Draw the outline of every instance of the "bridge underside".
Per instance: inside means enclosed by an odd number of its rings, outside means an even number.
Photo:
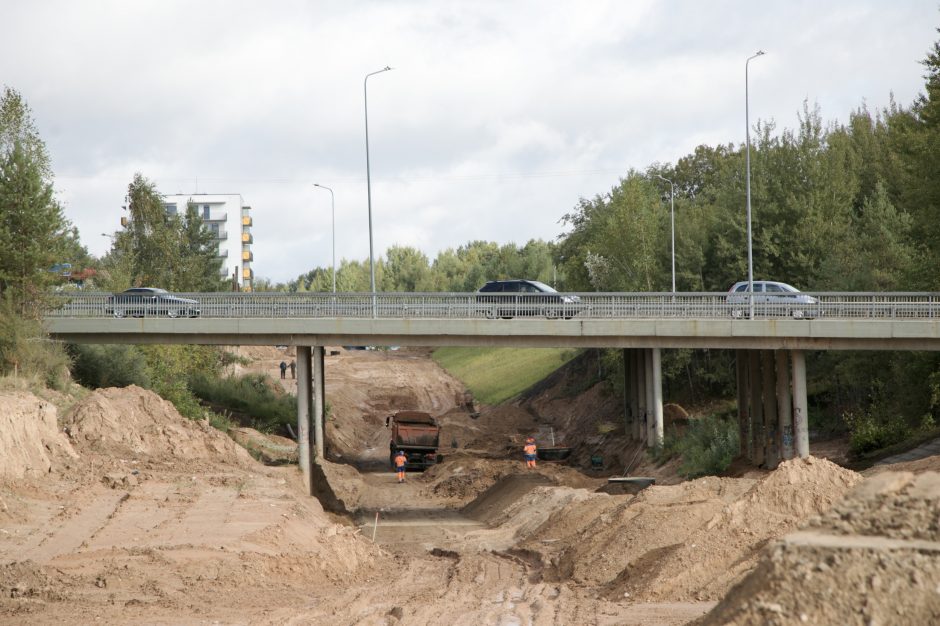
[[[645,320],[575,320],[520,319],[502,320],[405,319],[263,318],[228,319],[224,318],[168,319],[49,318],[44,325],[54,338],[73,343],[122,343],[137,344],[160,343],[233,345],[322,345],[485,346],[634,348],[705,348],[779,350],[940,350],[940,321],[928,320]]]

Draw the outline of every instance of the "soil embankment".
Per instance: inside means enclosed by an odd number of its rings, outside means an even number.
[[[790,460],[773,471],[681,482],[673,475],[635,495],[603,493],[604,480],[567,466],[541,463],[536,470],[523,469],[515,439],[552,419],[550,408],[536,413],[519,404],[484,410],[477,420],[456,407],[444,411],[443,421],[462,435],[441,464],[398,485],[389,471],[361,472],[353,465],[323,461],[320,465],[329,503],[305,496],[297,466],[265,467],[233,441],[204,423],[187,420],[152,392],[132,387],[91,392],[60,415],[54,405],[24,392],[0,394],[0,459],[0,623],[163,623],[167,622],[409,624],[610,624],[679,625],[701,618],[705,624],[920,624],[938,621],[940,479],[935,473],[876,473],[867,479],[822,459]],[[346,364],[392,370],[407,378],[419,355],[376,355],[358,351]],[[337,413],[335,429],[366,429],[365,415],[390,407],[388,398],[373,398],[367,405]],[[570,413],[595,407],[600,395],[582,405],[561,396]],[[383,423],[372,425],[384,459],[387,433]],[[612,458],[630,453],[625,443],[618,454],[613,437],[604,439]],[[551,404],[552,385],[542,391],[545,407]],[[264,435],[238,432],[257,444]],[[424,362],[413,370],[431,371]]]

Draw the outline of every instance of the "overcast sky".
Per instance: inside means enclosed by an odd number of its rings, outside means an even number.
[[[330,260],[330,194],[311,185],[316,182],[335,188],[337,259],[369,258],[362,77],[389,64],[395,69],[368,79],[373,218],[376,256],[393,244],[415,245],[432,258],[439,250],[477,239],[521,243],[533,238],[555,239],[564,229],[558,220],[582,198],[606,192],[631,168],[642,170],[654,162],[672,163],[701,144],[744,143],[744,60],[760,48],[768,53],[750,64],[750,121],[774,119],[779,126],[794,127],[804,99],[819,104],[825,121],[843,121],[864,102],[872,111],[886,107],[891,96],[907,107],[923,88],[921,61],[936,38],[940,14],[937,0],[727,1],[374,1],[159,1],[0,0],[0,82],[19,91],[27,100],[51,154],[59,196],[91,253],[101,256],[111,243],[100,234],[117,230],[127,185],[136,171],[155,181],[162,193],[240,193],[253,208],[256,276],[283,282]]]

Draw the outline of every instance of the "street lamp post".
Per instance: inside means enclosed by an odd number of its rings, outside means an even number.
[[[670,184],[671,224],[671,254],[672,276],[672,293],[676,294],[676,281],[675,258],[675,226],[674,203],[674,185],[673,181],[657,174],[658,178]]]
[[[753,273],[752,234],[751,201],[750,178],[750,150],[749,127],[749,104],[748,81],[748,68],[750,60],[766,54],[763,50],[759,50],[746,60],[746,73],[745,77],[746,99],[746,210],[747,232],[748,264],[749,319],[754,319]]]
[[[331,206],[332,228],[332,292],[336,294],[336,271],[335,248],[335,200],[332,188],[316,183],[313,186],[330,191],[331,197]]]
[[[368,129],[367,81],[369,77],[377,74],[392,70],[393,68],[386,66],[380,70],[367,74],[364,79],[364,100],[365,122],[366,166],[367,164],[367,191],[368,213],[369,241],[370,267],[370,282],[372,301],[373,317],[376,317],[376,288],[374,264],[373,247],[372,211],[371,204],[371,186]]]

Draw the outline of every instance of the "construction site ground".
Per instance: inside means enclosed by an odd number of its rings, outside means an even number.
[[[334,412],[327,429],[330,459],[320,462],[323,501],[307,496],[297,465],[268,466],[258,462],[231,438],[203,423],[187,420],[152,392],[133,387],[66,396],[49,391],[28,391],[7,380],[0,399],[0,623],[419,624],[926,624],[940,620],[940,481],[938,456],[872,469],[865,477],[822,458],[788,461],[773,471],[745,471],[739,476],[681,481],[670,466],[655,467],[621,436],[609,435],[610,399],[598,388],[566,396],[562,379],[526,401],[480,408],[477,418],[455,402],[464,389],[420,351],[376,352],[339,350],[327,359],[327,393]],[[445,461],[423,473],[409,473],[402,485],[388,469],[388,438],[383,415],[399,408],[426,410],[443,417]],[[573,466],[543,463],[527,471],[518,457],[517,438],[549,428],[577,449]],[[658,476],[657,484],[633,495],[608,487],[607,477],[633,461],[634,473]],[[250,362],[239,367],[279,376],[276,366],[287,351],[252,347]],[[236,435],[247,441],[268,441],[272,456],[290,450],[290,441],[242,428]],[[601,450],[605,470],[590,472],[587,458]]]

